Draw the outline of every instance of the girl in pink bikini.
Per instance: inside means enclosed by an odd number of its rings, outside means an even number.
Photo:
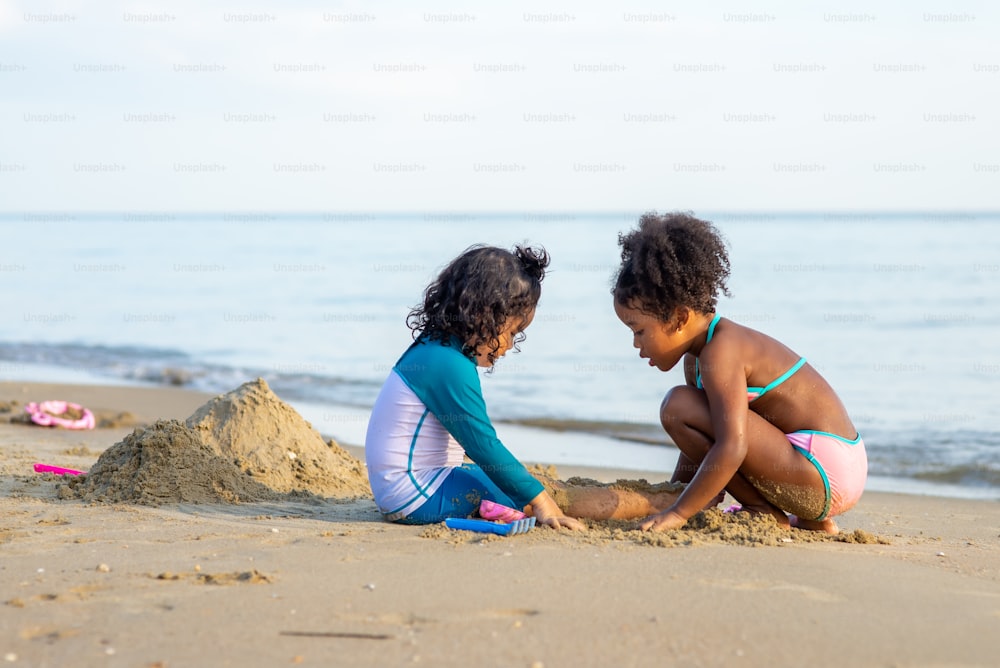
[[[671,481],[686,483],[685,490],[670,507],[642,521],[643,530],[667,530],[683,526],[689,518],[728,491],[746,511],[772,514],[781,525],[837,533],[833,517],[852,508],[861,496],[867,477],[867,458],[864,444],[835,391],[811,365],[777,340],[716,314],[717,294],[726,294],[730,266],[723,239],[712,224],[683,213],[660,215],[651,212],[641,217],[637,229],[619,236],[622,260],[613,289],[615,314],[633,331],[633,343],[642,358],[661,371],[668,371],[683,359],[687,384],[669,390],[661,405],[659,419],[681,452]]]

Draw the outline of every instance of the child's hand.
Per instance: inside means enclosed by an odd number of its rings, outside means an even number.
[[[531,509],[537,523],[556,529],[565,528],[575,530],[582,530],[586,527],[577,519],[565,516],[562,511],[548,493],[543,491],[531,501]]]
[[[639,527],[645,531],[663,531],[681,528],[687,523],[687,519],[668,509],[667,510],[647,518]]]
[[[537,522],[549,527],[556,529],[565,528],[573,530],[584,530],[586,527],[577,519],[563,515],[558,517],[551,517],[543,519],[536,516]]]

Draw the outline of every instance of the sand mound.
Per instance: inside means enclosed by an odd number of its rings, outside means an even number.
[[[187,419],[186,424],[200,436],[201,440],[220,456],[229,459],[254,480],[277,492],[305,491],[327,497],[344,498],[371,497],[370,487],[363,464],[334,442],[325,442],[318,432],[292,408],[277,397],[263,379],[259,378],[208,402]]]
[[[206,403],[184,422],[163,419],[144,429],[138,429],[103,453],[85,477],[68,480],[59,495],[92,501],[127,502],[154,505],[180,502],[203,503],[232,503],[301,498],[306,495],[345,500],[372,496],[363,464],[331,440],[328,444],[297,412],[274,395],[263,379],[257,379]]]
[[[68,480],[68,490],[84,500],[106,502],[128,502],[152,505],[174,502],[207,503],[233,503],[274,499],[278,497],[276,493],[246,476],[228,460],[223,458],[201,441],[197,433],[177,420],[156,422],[145,430],[137,430],[104,452],[85,477]]]

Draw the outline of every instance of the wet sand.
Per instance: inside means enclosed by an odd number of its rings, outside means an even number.
[[[855,509],[838,520],[844,533],[835,539],[798,531],[780,532],[744,519],[707,515],[683,531],[654,536],[635,531],[628,523],[595,523],[581,534],[540,529],[509,538],[383,523],[369,498],[350,500],[308,496],[250,503],[95,503],[59,493],[67,483],[57,476],[32,473],[34,461],[89,471],[103,452],[140,427],[162,419],[184,420],[212,397],[179,389],[0,383],[0,406],[49,399],[67,399],[91,408],[99,418],[129,413],[121,425],[77,433],[8,422],[11,413],[0,414],[0,659],[13,666],[329,666],[446,665],[450,666],[707,665],[994,666],[1000,645],[1000,503],[868,492]],[[560,477],[581,476],[606,482],[642,477],[655,484],[667,477],[612,469],[558,467]]]

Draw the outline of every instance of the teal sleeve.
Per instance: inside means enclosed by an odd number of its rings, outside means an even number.
[[[542,491],[543,487],[500,441],[488,416],[475,363],[461,352],[457,345],[447,346],[440,342],[423,339],[413,344],[400,359],[394,368],[407,385],[463,448],[470,459],[478,465],[495,484],[521,506],[526,505]]]

